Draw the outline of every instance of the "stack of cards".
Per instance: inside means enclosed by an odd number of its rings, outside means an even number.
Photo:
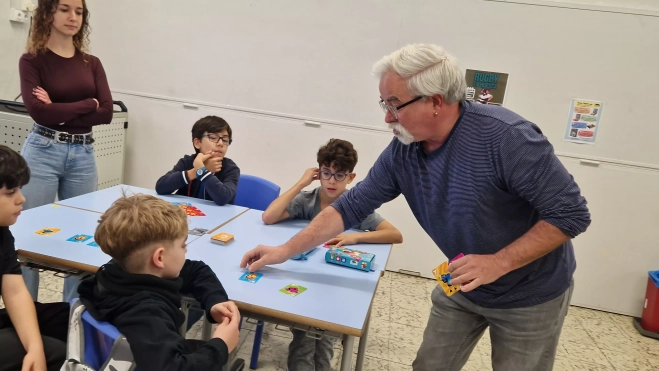
[[[211,242],[216,244],[225,245],[234,240],[234,236],[233,235],[228,233],[222,232],[211,237]]]
[[[208,230],[207,229],[199,228],[195,228],[191,230],[189,230],[189,234],[199,236],[201,236],[208,232]]]

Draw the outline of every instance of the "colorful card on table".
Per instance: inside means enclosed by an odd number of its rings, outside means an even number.
[[[180,207],[185,211],[188,216],[206,216],[201,210],[194,206],[193,206],[189,203],[173,203],[176,205]]]
[[[35,232],[35,234],[46,236],[51,235],[57,233],[61,231],[61,229],[57,228],[44,228],[40,230]]]
[[[75,242],[80,243],[84,242],[92,238],[92,236],[83,234],[77,234],[77,235],[70,237],[70,238],[66,240],[70,242]]]
[[[246,272],[238,279],[251,283],[256,283],[263,275],[262,273],[258,273],[254,272],[255,273],[250,272]]]
[[[99,245],[94,241],[91,242],[86,245],[94,247],[99,247]]]
[[[287,295],[292,296],[296,296],[302,293],[308,289],[304,287],[296,284],[290,284],[285,287],[279,290],[281,292]]]

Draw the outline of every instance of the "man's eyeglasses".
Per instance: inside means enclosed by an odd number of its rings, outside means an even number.
[[[320,178],[324,180],[330,180],[333,175],[336,180],[338,182],[343,182],[351,173],[340,172],[334,173],[328,170],[321,170],[320,173]]]
[[[213,134],[203,134],[202,137],[207,137],[209,141],[213,143],[217,143],[221,140],[227,146],[231,144],[232,140],[230,137],[226,136],[220,136]]]
[[[382,98],[379,102],[380,106],[385,113],[388,111],[394,116],[397,121],[398,119],[398,111],[405,107],[422,99],[424,97],[422,96],[417,96],[411,100],[396,107],[391,106],[385,103],[383,99]]]

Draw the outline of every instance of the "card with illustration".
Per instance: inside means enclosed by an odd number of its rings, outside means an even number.
[[[308,289],[304,287],[296,284],[290,284],[285,287],[279,290],[281,292],[287,295],[292,296],[296,296],[302,293]]]
[[[192,204],[187,202],[173,202],[171,203],[177,206],[192,206]]]
[[[35,232],[35,234],[46,236],[51,235],[57,233],[61,231],[61,229],[57,228],[44,228],[40,230]]]
[[[91,242],[86,245],[94,247],[99,247],[99,245],[94,241]]]
[[[239,279],[250,283],[256,283],[263,275],[262,273],[258,273],[254,272],[254,273],[249,272],[245,272]]]
[[[71,237],[66,241],[80,243],[90,240],[91,238],[92,240],[92,236],[83,234],[78,234],[76,235]]]
[[[451,281],[450,273],[448,269],[449,262],[444,262],[433,270],[432,272],[439,284],[442,288],[446,295],[450,297],[457,292],[460,291],[460,287],[456,285],[457,286],[450,285],[450,279]]]

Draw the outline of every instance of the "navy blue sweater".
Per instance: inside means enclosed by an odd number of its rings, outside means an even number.
[[[459,254],[494,254],[523,235],[540,220],[550,223],[572,238],[585,231],[590,223],[590,214],[577,184],[555,155],[552,146],[537,126],[503,107],[466,102],[462,106],[461,116],[445,143],[435,151],[426,154],[420,142],[405,146],[395,138],[380,156],[364,180],[344,194],[333,206],[342,214],[346,229],[359,223],[385,202],[392,200],[402,193],[420,224],[444,254],[450,259]],[[560,296],[569,286],[576,264],[572,245],[569,241],[541,258],[503,276],[494,282],[462,295],[480,306],[494,308],[509,308],[533,306]]]
[[[233,160],[226,158],[222,159],[222,168],[220,172],[203,177],[203,179],[195,178],[191,183],[187,176],[187,171],[193,168],[193,165],[196,154],[192,155],[187,155],[180,159],[173,169],[161,177],[157,182],[155,187],[157,194],[176,194],[209,200],[213,200],[217,205],[233,204],[240,175],[240,170]]]

